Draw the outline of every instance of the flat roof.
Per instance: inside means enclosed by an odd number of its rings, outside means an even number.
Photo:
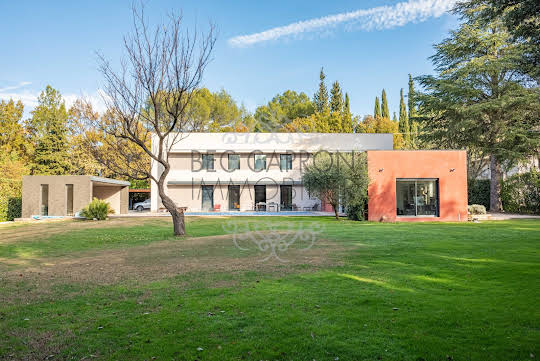
[[[176,136],[175,144],[171,148],[171,152],[184,153],[194,151],[211,151],[222,152],[226,151],[245,152],[259,151],[264,152],[300,151],[315,152],[319,150],[348,152],[353,151],[380,150],[393,150],[393,135],[389,133],[265,133],[229,133],[196,133],[174,134],[169,136],[172,142]]]
[[[119,180],[108,178],[101,177],[95,176],[90,176],[90,180],[93,182],[97,182],[111,184],[116,185],[129,186],[131,182]]]

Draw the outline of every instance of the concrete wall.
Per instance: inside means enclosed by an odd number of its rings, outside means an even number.
[[[378,221],[384,216],[389,221],[433,221],[437,220],[446,221],[467,221],[467,176],[466,151],[399,151],[368,151],[368,169],[370,184],[368,189],[369,201],[369,220]],[[412,217],[396,216],[396,178],[437,178],[439,182],[439,217]]]
[[[196,212],[202,210],[201,185],[169,185],[167,191],[167,193],[179,207],[188,207],[187,211]],[[248,185],[238,184],[240,187],[240,211],[253,211],[255,207],[255,194],[253,185]],[[305,207],[311,207],[316,203],[321,204],[316,198],[310,198],[307,192],[303,186],[294,185],[293,188],[293,204],[296,204],[301,210]],[[221,211],[229,211],[228,184],[222,184],[220,185],[214,185],[214,205],[221,205]],[[266,185],[266,203],[274,202],[280,205],[280,190],[278,185]]]
[[[89,176],[23,176],[22,207],[22,218],[28,218],[34,215],[40,215],[41,195],[41,185],[46,183],[49,187],[48,215],[55,216],[66,216],[67,197],[66,184],[73,184],[73,212],[79,211],[90,202],[92,195],[92,186]]]
[[[113,186],[93,185],[93,197],[103,200],[107,201],[115,211],[115,214],[127,213],[127,203],[128,201],[125,195],[126,191],[128,192],[128,187]],[[122,204],[122,200],[124,200],[124,204]],[[124,196],[121,194],[124,193]]]
[[[48,204],[48,216],[67,216],[67,184],[73,184],[73,213],[80,211],[95,197],[106,200],[110,203],[116,214],[124,214],[128,212],[128,207],[129,187],[120,185],[111,185],[100,182],[93,182],[90,176],[83,175],[79,176],[23,176],[23,183],[22,206],[22,218],[28,218],[34,215],[41,215],[41,185],[48,185],[49,189]]]

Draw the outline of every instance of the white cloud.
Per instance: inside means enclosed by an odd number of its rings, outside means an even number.
[[[350,12],[326,16],[294,23],[285,26],[277,27],[262,32],[246,35],[237,36],[229,39],[228,42],[232,47],[244,47],[263,42],[277,39],[289,36],[301,36],[307,32],[323,31],[341,24],[355,24],[353,28],[365,31],[387,29],[402,26],[408,23],[425,21],[429,18],[442,16],[446,12],[451,9],[458,0],[410,0],[391,6],[381,6],[369,9],[362,9]]]
[[[29,82],[22,82],[15,86],[8,86],[0,89],[0,100],[8,100],[12,99],[16,101],[20,100],[23,104],[25,108],[25,115],[28,115],[38,104],[38,99],[40,92],[28,90],[19,90],[20,88],[32,84]],[[102,97],[103,91],[100,89],[92,93],[81,92],[80,94],[69,93],[67,94],[62,94],[62,97],[65,102],[66,107],[69,109],[77,99],[85,99],[91,103],[95,111],[102,113],[107,109]]]

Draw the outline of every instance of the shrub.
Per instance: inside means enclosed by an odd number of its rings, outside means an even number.
[[[352,220],[359,221],[365,220],[367,218],[366,215],[367,212],[365,204],[356,204],[352,205],[348,205],[346,210],[347,216],[347,218]]]
[[[109,203],[103,200],[97,198],[93,198],[93,200],[81,211],[81,215],[86,218],[89,219],[105,220],[109,214],[113,214],[114,212]]]
[[[20,197],[12,197],[8,199],[7,208],[7,219],[8,221],[12,221],[16,218],[20,218],[22,215],[22,198]]]
[[[468,179],[468,204],[471,205],[475,204],[478,205],[483,205],[486,209],[490,209],[490,180],[483,179],[477,180],[479,179]]]
[[[502,182],[501,196],[504,210],[510,213],[523,213],[540,215],[540,172],[534,169],[527,173],[513,175]]]
[[[472,215],[475,215],[486,214],[486,208],[484,205],[474,204],[468,206],[468,213]]]

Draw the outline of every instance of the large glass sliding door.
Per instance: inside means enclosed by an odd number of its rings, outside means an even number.
[[[398,216],[439,216],[439,198],[438,179],[396,179],[396,197],[397,209],[396,211]]]
[[[229,210],[234,211],[239,211],[240,209],[240,186],[238,185],[229,185],[228,188],[229,208]]]
[[[256,185],[254,186],[255,198],[255,209],[263,211],[266,210],[266,185]]]
[[[202,204],[201,209],[204,211],[209,211],[213,210],[214,206],[214,187],[210,185],[211,186],[203,186],[201,187],[202,199]]]
[[[291,211],[292,209],[292,185],[281,185],[280,188],[280,210],[285,211]]]

